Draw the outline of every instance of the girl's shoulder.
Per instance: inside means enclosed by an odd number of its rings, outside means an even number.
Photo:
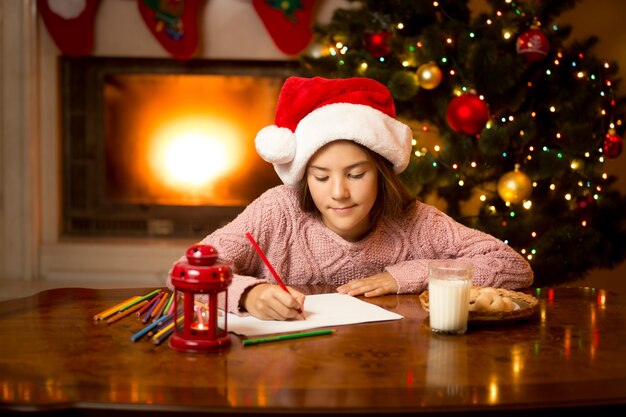
[[[278,185],[263,192],[258,198],[254,200],[252,204],[261,205],[267,205],[279,208],[291,210],[299,208],[298,195],[297,190],[291,187],[284,185]]]
[[[251,212],[264,217],[291,219],[298,218],[304,214],[299,205],[298,190],[284,185],[280,185],[269,189],[264,192],[258,197],[247,207],[246,211]]]

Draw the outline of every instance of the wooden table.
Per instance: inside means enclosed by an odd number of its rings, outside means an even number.
[[[241,347],[241,338],[233,334],[231,348],[218,354],[191,354],[174,351],[165,344],[156,347],[144,339],[132,344],[129,337],[143,326],[133,315],[110,325],[94,323],[92,315],[136,294],[142,295],[152,289],[95,290],[74,288],[50,290],[29,297],[0,303],[0,416],[24,410],[50,415],[87,415],[136,414],[153,415],[158,411],[182,413],[244,415],[255,413],[294,415],[341,414],[437,414],[555,415],[555,411],[567,409],[569,415],[587,415],[591,411],[605,414],[623,412],[626,407],[626,300],[608,291],[585,288],[542,289],[529,291],[540,299],[535,316],[513,325],[472,326],[465,336],[443,336],[430,333],[427,314],[421,307],[416,295],[388,296],[366,300],[405,316],[403,320],[336,327],[333,335]]]

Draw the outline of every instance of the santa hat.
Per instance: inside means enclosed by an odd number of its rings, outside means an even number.
[[[408,126],[395,119],[395,106],[389,90],[378,82],[371,79],[362,78],[335,79],[290,77],[286,81],[281,90],[276,109],[275,124],[261,129],[255,139],[256,150],[263,159],[273,164],[283,183],[290,186],[297,186],[303,177],[308,162],[315,152],[328,143],[337,140],[351,140],[364,146],[379,154],[391,162],[396,173],[402,172],[408,166],[412,144],[412,131]]]

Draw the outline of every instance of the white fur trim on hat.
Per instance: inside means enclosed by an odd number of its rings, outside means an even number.
[[[294,133],[289,129],[273,125],[265,127],[258,132],[255,141],[255,146],[258,154],[266,161],[275,164],[284,164],[292,161],[296,152],[296,141]]]
[[[295,131],[295,154],[292,160],[285,163],[274,163],[275,169],[282,181],[288,186],[297,186],[304,175],[308,161],[316,151],[328,143],[337,140],[351,140],[364,146],[379,154],[392,162],[396,174],[405,170],[409,163],[413,137],[411,129],[406,125],[378,110],[366,105],[346,103],[334,103],[319,108],[311,112],[299,122]]]

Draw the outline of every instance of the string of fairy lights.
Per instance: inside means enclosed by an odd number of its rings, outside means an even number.
[[[515,158],[515,168],[501,177],[494,191],[493,184],[475,184],[471,179],[477,171],[483,168],[480,161],[471,161],[467,163],[445,161],[441,156],[445,150],[442,144],[433,145],[431,149],[413,139],[415,157],[423,158],[430,153],[434,158],[432,164],[434,168],[442,167],[453,172],[458,187],[471,186],[478,190],[480,203],[487,206],[487,212],[494,216],[501,216],[503,228],[518,216],[519,209],[529,211],[533,208],[532,191],[541,184],[529,178],[524,171],[524,165],[543,154],[551,154],[561,161],[567,161],[572,174],[579,177],[573,189],[553,178],[546,187],[557,197],[575,204],[594,204],[601,198],[605,183],[609,177],[606,171],[589,179],[589,171],[577,174],[584,167],[596,161],[603,166],[607,158],[616,158],[621,152],[622,139],[615,132],[624,122],[620,119],[614,120],[616,101],[612,82],[601,72],[585,67],[585,57],[582,52],[570,57],[561,49],[555,50],[552,58],[547,58],[549,45],[544,32],[550,30],[554,33],[560,30],[556,23],[545,30],[540,21],[533,17],[531,27],[526,33],[518,34],[518,28],[506,23],[513,18],[530,20],[522,6],[511,0],[504,0],[501,10],[496,10],[490,15],[485,15],[482,28],[477,26],[465,33],[469,41],[479,41],[483,27],[501,27],[502,41],[511,43],[511,50],[519,50],[520,39],[524,36],[533,62],[546,59],[544,75],[548,81],[568,65],[572,77],[582,83],[587,82],[594,84],[603,104],[596,114],[606,128],[606,138],[599,148],[586,150],[578,154],[563,150],[559,144],[565,140],[565,133],[559,130],[552,132],[544,132],[546,139],[552,137],[553,146],[546,144],[542,145],[530,144],[515,156],[504,150],[501,155],[503,160]],[[485,97],[477,93],[463,77],[463,67],[454,62],[453,53],[447,53],[437,59],[426,62],[417,62],[415,53],[426,46],[425,40],[421,39],[407,44],[399,60],[403,68],[409,70],[416,68],[414,79],[417,88],[436,89],[444,77],[454,83],[452,103],[456,98],[475,96],[481,100],[486,108]],[[389,58],[392,49],[379,49],[389,45],[390,31],[382,31],[371,35],[365,42],[370,56],[366,56],[356,68],[357,75],[365,75],[370,65],[369,58],[384,64]],[[341,36],[335,36],[326,47],[329,55],[336,58],[337,66],[345,65],[345,57],[351,48]],[[513,123],[517,120],[516,114],[488,116],[477,132],[460,132],[476,136],[483,128],[491,129]],[[530,115],[534,120],[540,112],[555,115],[559,112],[560,102],[533,103],[534,107]],[[453,35],[445,34],[440,40],[449,52],[456,46],[457,40]],[[530,260],[537,254],[537,250],[529,246],[516,249]],[[452,20],[439,2],[433,1],[432,8]],[[392,26],[397,32],[405,29],[405,22],[395,22]],[[589,218],[583,217],[579,219],[579,227],[588,227]],[[531,241],[540,236],[540,231],[533,229],[530,233]],[[504,206],[493,203],[497,195],[503,200]],[[517,133],[521,141],[527,133],[522,129]],[[601,68],[608,71],[611,65],[606,61]],[[422,132],[429,132],[429,126],[423,123]],[[543,49],[537,49],[537,42],[544,42]],[[530,80],[527,84],[528,89],[536,88]],[[318,51],[317,56],[325,54]]]

